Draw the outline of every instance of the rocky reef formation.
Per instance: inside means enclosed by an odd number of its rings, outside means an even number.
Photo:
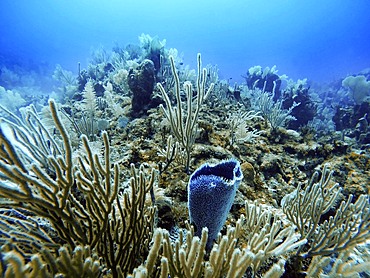
[[[73,78],[58,68],[58,77],[69,81],[61,87],[62,97],[58,101],[50,100],[47,107],[42,103],[21,108],[19,113],[2,106],[0,133],[0,272],[6,277],[53,277],[57,275],[95,277],[317,277],[317,272],[334,278],[354,272],[358,275],[368,275],[370,211],[369,203],[370,165],[369,146],[367,142],[368,114],[362,109],[351,110],[350,117],[338,112],[332,123],[334,108],[341,111],[332,95],[341,95],[345,88],[330,88],[321,96],[303,82],[292,82],[287,88],[277,87],[276,80],[259,83],[261,78],[277,75],[275,68],[259,72],[260,79],[254,79],[252,88],[242,83],[238,88],[238,97],[230,97],[231,88],[211,73],[210,66],[202,67],[199,54],[197,74],[182,65],[176,51],[166,49],[160,44],[161,62],[148,60],[151,38],[144,35],[141,47],[116,48],[110,55],[100,55],[86,71],[89,77],[83,88],[78,87],[78,77]],[[199,217],[194,217],[189,196],[195,177],[210,175],[194,183],[217,191],[202,204],[203,191],[197,193],[198,209]],[[221,214],[212,206],[228,188],[232,194],[222,202],[226,204]],[[208,220],[219,219],[215,216],[222,217],[215,230]],[[204,163],[218,166],[196,171]],[[366,107],[366,103],[357,105],[353,100],[352,107]],[[197,218],[195,227],[188,221]],[[233,175],[225,174],[230,168]]]

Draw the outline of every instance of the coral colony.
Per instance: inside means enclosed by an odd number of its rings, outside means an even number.
[[[176,49],[167,49],[164,41],[143,34],[139,38],[140,44],[116,47],[110,52],[100,49],[94,53],[90,64],[75,75],[57,65],[53,77],[57,83],[53,91],[41,93],[32,85],[37,83],[34,75],[17,78],[17,68],[2,68],[0,78],[0,270],[2,277],[308,277],[369,277],[370,261],[369,145],[370,141],[370,71],[346,77],[324,89],[308,87],[306,79],[294,81],[278,73],[276,68],[255,66],[246,71],[245,82],[235,85],[219,78],[217,66],[203,65],[200,53],[196,58],[197,66],[195,70],[185,65]]]

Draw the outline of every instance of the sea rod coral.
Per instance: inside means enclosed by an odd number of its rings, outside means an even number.
[[[195,140],[198,134],[197,129],[199,115],[204,101],[214,88],[213,82],[206,91],[206,87],[205,89],[207,78],[207,71],[204,67],[202,71],[201,56],[199,53],[197,57],[198,66],[197,85],[196,83],[197,94],[195,98],[195,106],[193,106],[193,91],[191,82],[188,81],[184,83],[184,86],[186,94],[186,106],[183,108],[181,96],[180,80],[176,70],[174,59],[170,56],[171,69],[175,80],[175,87],[174,91],[176,99],[176,107],[172,106],[169,96],[160,82],[157,86],[161,93],[163,100],[165,101],[166,107],[161,105],[163,111],[166,118],[170,124],[171,130],[177,140],[185,152],[186,156],[185,161],[185,172],[189,171],[191,156],[191,154]]]
[[[123,276],[132,271],[138,264],[137,259],[146,256],[153,231],[155,210],[154,206],[145,203],[147,193],[152,189],[155,178],[155,170],[151,173],[150,181],[146,178],[142,167],[139,171],[131,166],[132,176],[129,187],[124,190],[122,195],[118,193],[121,187],[119,165],[110,163],[110,147],[107,133],[103,131],[104,155],[103,159],[92,149],[86,136],[82,134],[81,138],[85,153],[75,155],[71,146],[69,136],[58,114],[56,103],[51,99],[49,106],[59,137],[54,137],[45,127],[33,108],[23,112],[24,117],[20,118],[3,108],[10,120],[2,119],[0,134],[0,202],[1,206],[0,223],[3,229],[0,234],[2,260],[2,271],[13,276],[20,270],[17,265],[22,264],[19,260],[31,260],[24,273],[39,271],[39,262],[47,263],[54,262],[46,271],[50,277],[64,270],[60,268],[66,261],[67,254],[74,256],[80,252],[77,261],[83,256],[91,262],[89,267],[98,268],[93,261],[97,261],[114,277]],[[85,273],[84,268],[80,268],[81,273]]]

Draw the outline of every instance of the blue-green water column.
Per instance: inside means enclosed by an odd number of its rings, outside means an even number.
[[[221,162],[215,165],[211,165],[206,163],[201,166],[191,175],[188,186],[188,205],[191,223],[195,226],[195,235],[200,237],[203,226],[208,228],[208,234],[207,249],[211,248],[213,242],[217,237],[225,222],[234,200],[238,186],[243,177],[239,161],[232,159],[221,161]]]

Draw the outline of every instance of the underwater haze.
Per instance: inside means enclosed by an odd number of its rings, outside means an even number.
[[[52,70],[57,64],[76,73],[78,61],[85,68],[92,50],[102,46],[108,50],[117,45],[137,44],[139,35],[143,33],[166,40],[166,47],[176,47],[184,56],[184,62],[195,68],[196,53],[201,52],[204,63],[218,64],[220,77],[240,81],[250,67],[257,65],[272,67],[276,64],[279,74],[286,74],[292,79],[305,78],[317,82],[324,82],[358,72],[370,66],[370,37],[369,33],[370,19],[368,13],[370,9],[370,2],[366,0],[354,0],[297,1],[287,0],[255,1],[245,0],[223,1],[164,1],[114,0],[106,1],[90,0],[66,1],[34,0],[1,0],[0,5],[0,63],[7,65],[19,63],[32,67],[48,66]]]

